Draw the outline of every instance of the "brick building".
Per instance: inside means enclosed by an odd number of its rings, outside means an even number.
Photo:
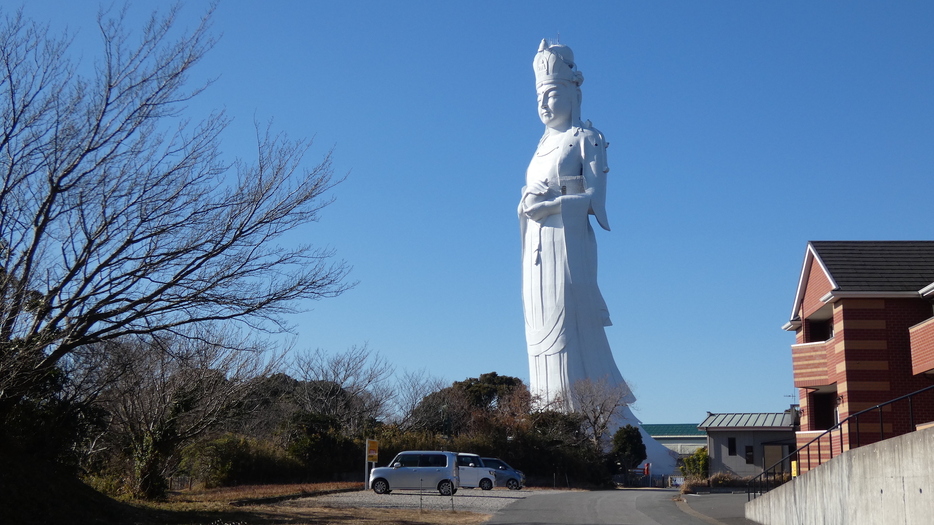
[[[796,333],[796,344],[792,345],[794,384],[799,390],[802,422],[796,439],[800,446],[855,413],[931,385],[934,379],[934,241],[811,241],[807,247],[790,321],[782,327]],[[924,396],[920,401],[916,400],[910,417],[908,408],[892,405],[871,417],[860,417],[858,425],[848,422],[827,445],[833,447],[833,453],[912,431],[919,422],[934,420],[934,396]]]

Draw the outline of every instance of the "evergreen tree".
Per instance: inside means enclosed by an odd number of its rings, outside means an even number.
[[[624,472],[636,467],[647,458],[646,448],[643,442],[639,428],[631,425],[627,425],[618,429],[613,437],[612,450],[611,454],[615,461]]]

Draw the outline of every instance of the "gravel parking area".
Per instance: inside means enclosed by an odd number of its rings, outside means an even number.
[[[280,503],[283,506],[292,506],[361,507],[401,509],[454,510],[488,514],[493,514],[513,502],[531,496],[555,491],[547,490],[527,490],[511,491],[507,489],[496,489],[489,491],[483,491],[479,489],[459,489],[454,496],[441,496],[437,491],[425,492],[396,490],[388,494],[379,495],[369,490],[349,492],[297,499]]]

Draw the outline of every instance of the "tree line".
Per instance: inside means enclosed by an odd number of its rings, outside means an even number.
[[[422,371],[395,375],[392,366],[364,345],[338,353],[298,352],[286,362],[284,356],[269,356],[257,349],[234,349],[202,337],[140,338],[110,342],[107,352],[77,352],[40,399],[20,403],[6,437],[19,451],[66,466],[102,492],[157,500],[167,494],[169,479],[181,477],[201,487],[360,479],[365,439],[380,441],[380,463],[385,464],[398,452],[405,449],[454,450],[502,457],[527,473],[531,482],[588,485],[606,484],[611,473],[637,465],[646,455],[631,452],[632,442],[620,431],[612,443],[592,433],[583,413],[567,413],[558,407],[537,407],[523,380],[491,372],[446,385]],[[642,444],[637,430],[632,428],[637,446]],[[108,355],[104,362],[94,356]]]

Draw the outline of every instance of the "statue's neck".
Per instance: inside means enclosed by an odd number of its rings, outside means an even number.
[[[581,127],[582,125],[580,119],[574,119],[566,123],[561,125],[557,127],[546,126],[545,132],[546,136],[550,134],[562,134],[576,127]]]

